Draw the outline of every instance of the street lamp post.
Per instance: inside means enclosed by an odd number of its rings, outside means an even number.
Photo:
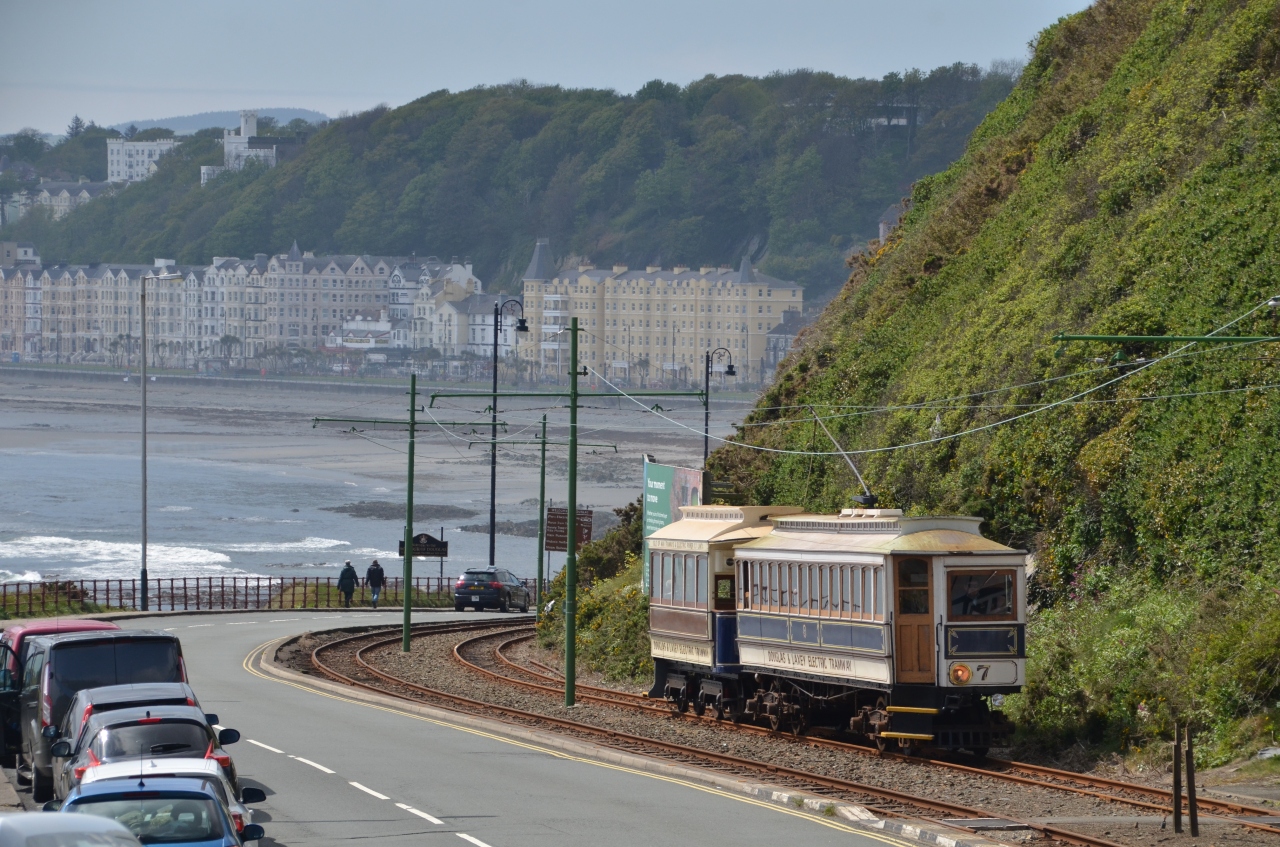
[[[727,348],[719,347],[706,353],[705,360],[704,383],[704,469],[709,455],[709,423],[710,415],[709,411],[710,383],[713,359],[720,359],[727,358],[727,365],[724,372],[728,376],[736,376],[736,371],[732,362],[731,352]]]
[[[515,298],[502,303],[495,302],[493,317],[493,360],[491,418],[490,465],[491,487],[489,533],[489,565],[491,569],[496,567],[496,506],[497,422],[499,336],[502,329],[502,314],[508,307],[513,306],[518,310],[520,315],[515,328],[517,332],[528,332],[527,322],[523,315],[522,303]]]
[[[148,569],[147,564],[147,426],[147,326],[146,293],[147,276],[140,280],[141,340],[140,363],[140,375],[142,384],[141,407],[141,587],[142,611],[149,611]],[[158,281],[166,281],[181,278],[180,274],[169,273],[153,277]]]

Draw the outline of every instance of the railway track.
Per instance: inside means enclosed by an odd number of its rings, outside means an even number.
[[[805,736],[796,740],[814,746],[881,758],[890,758],[1000,779],[1025,785],[1059,790],[1119,803],[1152,812],[1169,813],[1172,805],[1172,790],[1087,775],[1032,764],[997,759],[966,757],[962,760],[927,758],[880,751],[871,747],[819,736]],[[510,659],[504,654],[508,649],[533,637],[531,633],[507,638],[492,649],[494,663],[533,678],[535,682],[502,675],[463,657],[462,650],[471,643],[492,639],[492,635],[465,640],[455,647],[455,657],[474,671],[507,682],[558,696],[563,694],[562,677],[553,669],[534,661],[539,670],[533,670]],[[1199,796],[1196,807],[1202,816],[1227,819],[1253,829],[1280,835],[1280,828],[1246,818],[1276,816],[1273,810]],[[598,687],[578,684],[579,698],[617,707],[672,714],[670,706],[659,706],[645,696]],[[726,724],[736,730],[777,737],[777,733],[764,728],[745,724]]]
[[[611,730],[576,721],[485,702],[417,684],[376,667],[365,655],[399,642],[400,636],[371,631],[343,638],[316,647],[310,658],[314,669],[331,678],[353,686],[463,712],[493,717],[518,725],[546,728],[618,750],[689,764],[730,776],[786,782],[793,787],[828,799],[856,803],[884,817],[922,817],[968,834],[968,829],[943,823],[942,818],[965,819],[1001,818],[1052,839],[1081,847],[1121,847],[1114,841],[1049,825],[1019,820],[980,809],[849,780]],[[414,628],[413,637],[463,632],[487,627],[488,631],[465,639],[453,649],[461,662],[510,682],[512,678],[469,661],[463,655],[485,641],[506,636],[505,644],[511,643],[510,631],[526,625],[521,622],[504,627],[490,623],[427,625]],[[519,681],[547,693],[563,695],[562,689],[525,680]],[[583,696],[597,697],[615,706],[620,700],[592,692]]]

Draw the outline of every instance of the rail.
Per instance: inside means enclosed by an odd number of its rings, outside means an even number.
[[[337,577],[274,577],[232,576],[224,577],[184,577],[148,579],[149,608],[156,611],[254,610],[320,608],[337,608],[346,602],[337,585]],[[142,610],[140,579],[98,579],[0,583],[0,610],[9,617],[31,617],[122,610]],[[453,605],[453,578],[414,577],[409,595],[412,607],[442,607]],[[403,608],[406,593],[403,577],[389,578],[380,598],[381,608]],[[361,584],[353,593],[352,604],[364,607],[372,605],[371,589]],[[526,579],[522,582],[536,599],[536,580]]]

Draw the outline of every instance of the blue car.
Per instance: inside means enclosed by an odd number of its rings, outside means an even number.
[[[62,803],[59,811],[63,814],[88,814],[116,821],[131,831],[143,845],[170,845],[174,847],[241,847],[247,841],[255,841],[263,836],[262,826],[248,823],[239,833],[220,797],[206,780],[191,778],[156,778],[148,780],[105,780],[75,787]]]

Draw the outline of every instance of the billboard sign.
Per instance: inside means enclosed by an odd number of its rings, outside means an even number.
[[[680,518],[679,507],[703,504],[704,476],[703,471],[687,468],[663,465],[646,461],[644,465],[643,516],[643,532],[646,537]],[[648,545],[645,541],[643,552],[643,585],[647,593],[649,585],[648,560]]]

